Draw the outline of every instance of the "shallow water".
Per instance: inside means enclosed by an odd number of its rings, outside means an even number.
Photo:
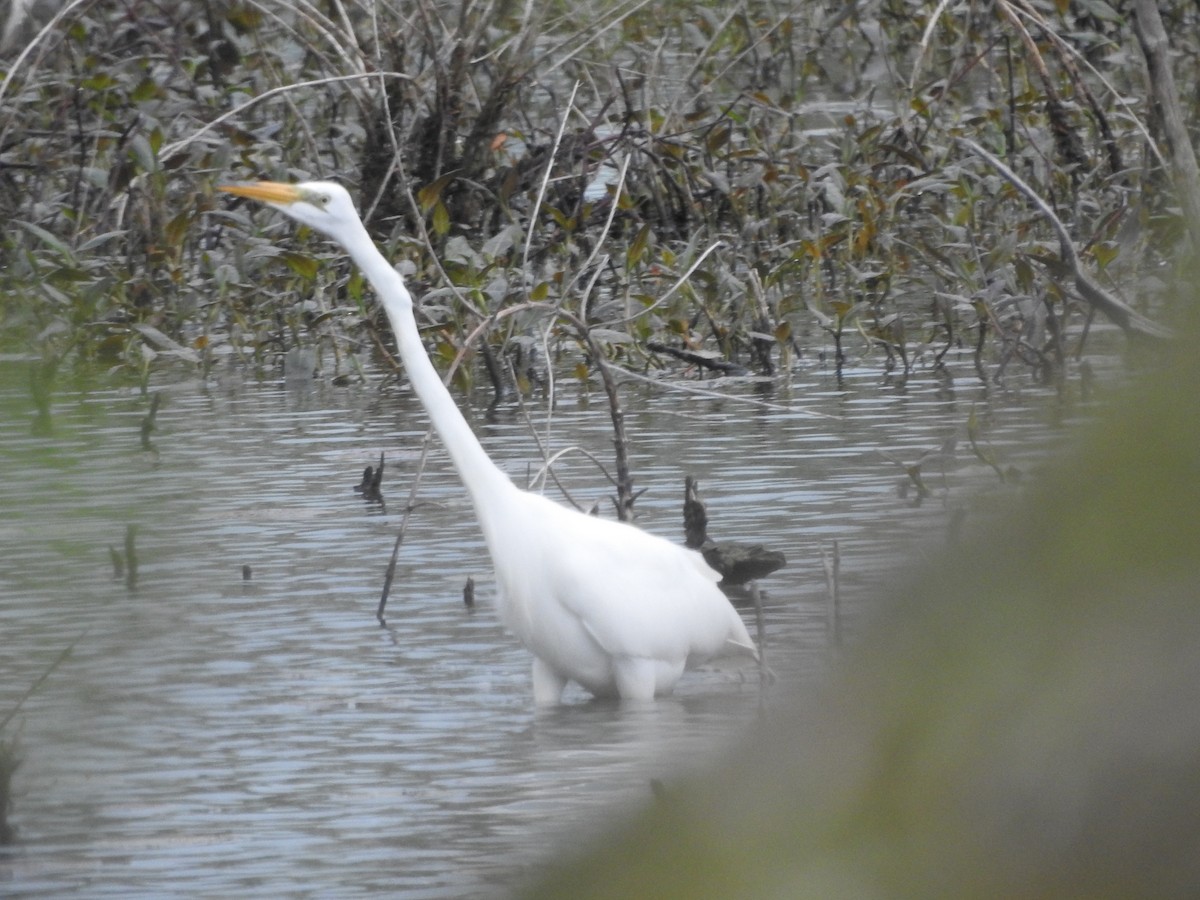
[[[819,363],[798,366],[789,383],[705,382],[736,399],[714,399],[631,383],[623,390],[643,527],[680,540],[683,474],[698,477],[717,539],[761,542],[786,553],[790,564],[763,582],[766,651],[778,682],[764,690],[754,669],[717,667],[687,674],[675,696],[643,709],[593,702],[577,691],[563,708],[536,712],[529,697],[529,657],[493,618],[488,561],[464,493],[436,443],[402,551],[385,628],[374,619],[383,577],[417,459],[426,420],[406,387],[380,379],[353,387],[251,382],[238,375],[154,383],[163,399],[150,451],[142,448],[138,429],[148,405],[137,389],[103,382],[63,389],[55,397],[50,435],[34,435],[23,362],[0,362],[0,433],[0,716],[73,640],[76,648],[25,704],[17,720],[24,761],[15,778],[16,845],[0,849],[0,892],[10,896],[277,896],[287,893],[448,897],[500,894],[583,839],[612,813],[650,799],[652,778],[670,782],[723,751],[780,697],[815,685],[829,657],[821,547],[840,545],[843,595],[851,624],[897,564],[944,544],[956,510],[972,522],[990,495],[1011,491],[968,451],[964,426],[973,407],[1000,462],[1028,470],[1061,435],[1062,405],[1048,389],[981,387],[964,360],[954,384],[919,374],[902,386],[881,377],[875,364],[836,376]],[[601,393],[563,384],[548,431],[544,403],[530,412],[552,450],[578,445],[609,461],[612,433]],[[523,483],[538,454],[520,412],[506,407],[495,414],[469,413],[489,453]],[[952,464],[923,472],[934,494],[919,505],[896,490],[903,474],[880,451],[912,460],[954,433],[963,438]],[[606,496],[603,480],[583,456],[571,453],[556,469],[576,498],[588,504]],[[109,548],[122,548],[128,524],[136,524],[137,584],[114,577]],[[384,451],[386,514],[351,489]],[[465,610],[461,589],[468,574],[478,583],[479,610]]]

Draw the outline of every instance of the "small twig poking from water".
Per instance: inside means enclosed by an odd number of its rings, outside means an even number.
[[[614,432],[615,462],[617,485],[617,514],[619,521],[630,521],[632,517],[632,507],[637,495],[633,488],[632,477],[628,462],[628,452],[629,442],[624,427],[624,414],[619,401],[616,383],[603,357],[601,350],[585,327],[582,332],[588,344],[601,375],[609,405]]]
[[[978,323],[978,330],[976,343],[973,354],[974,364],[977,375],[982,383],[985,385],[989,382],[987,376],[983,362],[983,356],[988,328],[988,320],[986,316],[980,315]]]
[[[18,747],[18,740],[14,737],[7,741],[0,739],[0,847],[15,842],[17,829],[8,822],[8,814],[12,806],[12,779],[22,760]]]
[[[1079,373],[1080,395],[1080,401],[1084,403],[1090,402],[1093,397],[1095,382],[1095,376],[1093,368],[1088,360],[1080,360],[1078,368]]]
[[[387,567],[379,604],[377,608],[377,620],[381,626],[386,626],[385,611],[395,573],[399,553],[404,537],[411,509],[410,505],[405,511],[397,537]]]
[[[13,776],[22,761],[18,748],[16,736],[9,740],[0,740],[0,845],[10,844],[16,838],[16,828],[8,823],[7,817],[12,804],[11,784]],[[57,667],[62,664],[82,638],[88,633],[86,629],[61,652],[57,657],[24,692],[0,722],[0,733],[8,725],[24,704]]]
[[[28,699],[55,670],[64,662],[82,638],[89,632],[86,628],[79,636],[74,639],[24,692],[0,722],[0,732],[4,729]]]
[[[137,529],[137,525],[127,525],[124,544],[125,550],[124,556],[125,560],[125,577],[127,588],[132,591],[136,588],[138,569],[138,563],[135,546],[135,541]]]
[[[156,418],[161,400],[161,393],[155,392],[151,397],[149,409],[140,426],[141,446],[144,451],[154,451],[154,446],[150,440],[150,436],[156,429]]]
[[[840,566],[840,551],[839,544],[836,540],[832,542],[832,553],[827,553],[825,546],[821,545],[821,558],[827,584],[827,634],[830,645],[836,650],[842,645],[842,634],[840,612],[840,590],[839,586]]]
[[[433,432],[431,428],[425,434],[417,468],[396,539],[387,567],[379,604],[377,608],[377,620],[381,626],[386,627],[385,610],[395,573],[399,552],[403,542],[410,516],[414,509],[416,497],[427,460],[433,437]]]
[[[775,367],[771,359],[771,353],[776,341],[774,336],[775,326],[761,278],[755,269],[749,269],[750,292],[755,304],[755,313],[752,337],[752,355],[758,362],[758,367],[761,374],[768,377],[775,375]]]
[[[383,502],[381,491],[382,480],[385,466],[385,454],[381,451],[379,464],[370,483],[371,499],[376,500],[381,503]]]
[[[474,610],[475,604],[475,583],[473,577],[468,576],[464,585],[463,592],[463,596],[464,604],[468,610]]]
[[[952,510],[947,529],[947,545],[950,547],[955,547],[959,545],[963,525],[967,516],[967,510],[963,507],[958,507]]]
[[[488,374],[493,386],[494,394],[492,402],[489,404],[489,408],[493,409],[501,404],[506,399],[507,389],[504,374],[489,343],[486,339],[481,341],[480,348]]]
[[[53,431],[52,408],[54,381],[59,362],[56,357],[52,356],[34,364],[30,371],[30,389],[36,412],[31,428],[35,436],[47,436]]]
[[[967,436],[973,452],[978,459],[993,469],[1002,483],[1006,483],[1017,480],[1021,475],[1014,465],[1007,471],[1001,468],[994,455],[990,450],[982,445],[982,436],[980,423],[974,406],[971,407],[967,423]]]
[[[378,468],[367,466],[364,470],[361,482],[355,487],[355,491],[361,494],[365,502],[376,503],[386,512],[384,501],[381,491],[381,487],[385,463],[385,454],[381,452]]]
[[[758,658],[760,677],[760,683],[764,686],[773,682],[774,677],[767,664],[766,653],[766,640],[764,615],[761,594],[756,581],[752,581],[749,586],[750,595],[754,606],[756,627],[756,636],[758,648]]]
[[[707,513],[706,508],[698,493],[698,483],[692,475],[686,475],[685,480],[685,494],[683,506],[683,517],[685,541],[685,546],[699,551],[708,540],[707,527]]]
[[[109,548],[110,559],[113,567],[113,575],[114,579],[121,579],[124,575],[124,557],[121,551],[110,545]]]
[[[366,500],[366,496],[374,479],[374,467],[368,464],[364,469],[360,483],[354,487],[355,492],[363,495]]]
[[[252,580],[252,569],[250,565],[244,564],[242,567],[242,580],[246,582]]]

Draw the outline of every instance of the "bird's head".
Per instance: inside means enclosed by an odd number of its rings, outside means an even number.
[[[218,190],[231,194],[260,201],[283,212],[293,219],[345,244],[348,237],[362,231],[362,225],[350,194],[343,186],[330,182],[308,182],[293,184],[271,182],[219,185]]]

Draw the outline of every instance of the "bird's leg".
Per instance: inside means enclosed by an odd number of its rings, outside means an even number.
[[[646,701],[654,699],[656,692],[658,661],[650,659],[634,657],[624,657],[614,660],[614,672],[618,693],[622,701]]]
[[[534,700],[536,705],[548,705],[560,703],[567,679],[538,657],[534,657],[532,668],[532,681]]]

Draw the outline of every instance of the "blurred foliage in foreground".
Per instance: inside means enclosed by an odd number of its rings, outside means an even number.
[[[1182,351],[1173,367],[1148,379],[1080,437],[1074,453],[1046,472],[1003,528],[929,566],[906,586],[851,650],[818,701],[771,714],[755,740],[720,767],[694,782],[674,786],[645,813],[581,860],[548,878],[531,897],[777,898],[1194,897],[1200,893],[1200,519],[1200,396],[1185,387],[1200,383],[1200,356]]]
[[[985,379],[1025,366],[1043,378],[1061,373],[1079,346],[1085,315],[1068,300],[1049,227],[1009,186],[953,144],[964,133],[992,148],[1057,208],[1094,272],[1141,310],[1156,314],[1182,229],[1130,21],[1106,3],[1034,5],[1018,0],[941,8],[889,0],[859,4],[675,3],[353,2],[329,6],[186,0],[175,4],[77,0],[41,33],[35,20],[11,32],[0,83],[0,283],[1,351],[31,353],[47,361],[93,359],[145,377],[164,357],[206,370],[227,359],[272,369],[297,343],[315,346],[324,372],[352,378],[378,342],[361,280],[322,242],[298,240],[275,220],[215,200],[214,181],[243,178],[339,177],[354,185],[376,236],[424,287],[432,341],[446,358],[460,349],[478,317],[535,300],[543,307],[506,319],[487,339],[510,355],[522,385],[546,360],[541,348],[573,349],[549,312],[562,306],[594,325],[594,338],[614,360],[644,370],[669,359],[646,348],[651,339],[729,359],[766,374],[816,351],[901,373],[960,360]],[[1196,101],[1197,45],[1185,41],[1173,57],[1180,96]],[[1183,1],[1161,4],[1171,34],[1195,34],[1200,9]],[[568,370],[588,378],[587,354],[577,351]]]

